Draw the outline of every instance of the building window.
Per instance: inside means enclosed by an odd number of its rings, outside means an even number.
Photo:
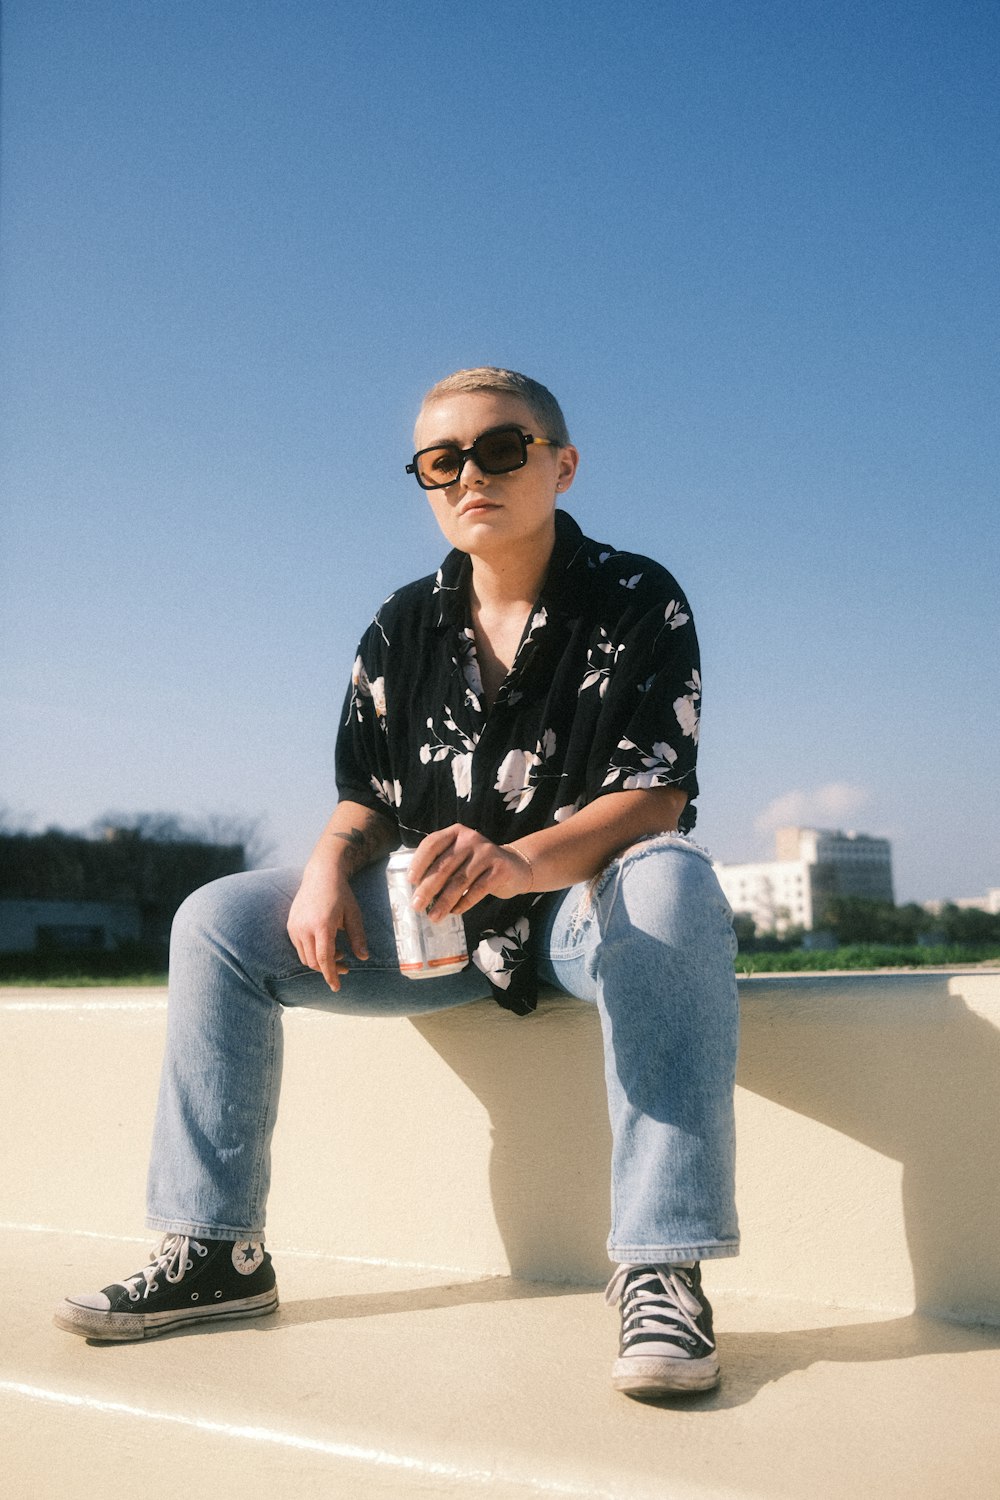
[[[105,942],[105,932],[103,927],[98,925],[70,924],[51,924],[36,927],[36,947],[38,952],[75,952],[97,950],[103,950]]]

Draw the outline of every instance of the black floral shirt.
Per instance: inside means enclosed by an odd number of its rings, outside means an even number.
[[[336,767],[339,797],[365,805],[393,821],[404,844],[413,848],[429,833],[460,822],[500,844],[555,824],[604,794],[637,788],[674,786],[689,794],[680,829],[693,827],[700,693],[699,653],[690,608],[673,577],[655,561],[587,539],[568,514],[556,511],[556,543],[546,578],[509,672],[488,712],[484,701],[469,607],[470,557],[452,550],[437,573],[410,584],[387,598],[360,643],[337,742]],[[523,1015],[535,1008],[537,984],[532,940],[549,893],[528,893],[510,900],[486,897],[464,916],[470,954],[501,1006]]]

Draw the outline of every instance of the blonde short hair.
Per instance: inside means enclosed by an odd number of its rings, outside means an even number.
[[[433,400],[460,392],[493,391],[515,396],[527,406],[542,427],[544,435],[561,446],[570,445],[570,437],[562,410],[554,395],[542,384],[521,373],[500,368],[487,366],[460,370],[442,379],[429,389],[423,398],[421,413]]]

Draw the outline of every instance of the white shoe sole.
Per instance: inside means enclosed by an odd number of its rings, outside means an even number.
[[[65,1300],[54,1313],[54,1323],[61,1329],[93,1340],[115,1342],[136,1341],[209,1321],[264,1316],[277,1310],[279,1304],[277,1287],[249,1298],[228,1301],[222,1306],[193,1307],[157,1313],[104,1312]]]
[[[720,1368],[718,1358],[713,1355],[701,1359],[691,1360],[635,1356],[620,1358],[614,1362],[612,1373],[612,1386],[620,1392],[642,1399],[653,1400],[657,1397],[680,1393],[710,1390],[720,1382]]]

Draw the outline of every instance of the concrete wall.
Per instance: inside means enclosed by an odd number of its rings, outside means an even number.
[[[893,973],[878,975],[755,977],[740,982],[743,1034],[737,1103],[743,1255],[708,1267],[709,1286],[767,1298],[792,1298],[890,1312],[929,1311],[960,1321],[1000,1323],[1000,973]],[[421,1020],[362,1021],[302,1010],[287,1014],[285,1084],[276,1140],[268,1236],[274,1248],[594,1284],[606,1279],[609,1152],[598,1019],[591,1006],[552,997],[529,1020],[516,1020],[489,1001]],[[161,992],[0,992],[5,1086],[0,1095],[6,1221],[124,1235],[141,1234],[143,1185],[165,1017]]]
[[[742,1256],[710,1266],[711,1284],[747,1293],[901,1310],[920,1309],[970,1321],[1000,1321],[1000,974],[898,974],[751,978],[740,984],[743,1030],[738,1094],[739,1196],[744,1242]],[[589,1006],[556,998],[526,1022],[513,1021],[490,1003],[393,1026],[373,1062],[372,1023],[338,1022],[338,1047],[322,1031],[332,1019],[302,1012],[288,1018],[287,1084],[276,1162],[273,1216],[316,1245],[332,1232],[340,1253],[416,1260],[592,1282],[607,1276],[608,1150],[598,1017]],[[315,1172],[322,1161],[304,1219],[300,1168]],[[351,1103],[346,1120],[337,1100],[345,1086]],[[316,1096],[330,1099],[317,1128]]]

